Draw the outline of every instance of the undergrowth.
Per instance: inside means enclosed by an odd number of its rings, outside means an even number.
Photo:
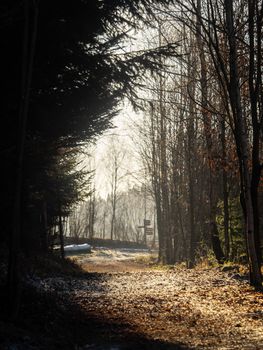
[[[156,253],[152,253],[149,255],[138,255],[135,259],[136,262],[141,264],[152,265],[157,263],[157,260],[158,258]]]
[[[27,259],[26,263],[27,267],[27,273],[30,275],[36,275],[40,277],[61,276],[72,276],[76,277],[85,274],[85,272],[80,266],[80,265],[75,262],[74,259],[67,259],[69,258],[61,259],[60,257],[53,254],[48,254],[44,255],[40,255],[30,259]]]

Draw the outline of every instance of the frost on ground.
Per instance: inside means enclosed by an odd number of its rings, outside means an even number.
[[[82,256],[79,261],[87,271],[97,271],[91,279],[47,279],[42,281],[42,288],[53,288],[67,298],[72,300],[93,317],[117,324],[125,324],[125,333],[119,334],[120,338],[124,338],[131,333],[135,333],[149,339],[166,341],[170,343],[182,343],[189,347],[197,349],[263,349],[263,294],[254,291],[240,275],[233,272],[222,272],[219,268],[207,269],[187,269],[183,268],[163,269],[153,269],[134,262],[134,253],[124,252],[111,252],[106,250],[102,252],[98,252],[92,256]],[[107,265],[107,255],[111,263]],[[104,259],[100,265],[100,260],[104,255]],[[121,258],[126,254],[127,259]],[[112,261],[116,255],[116,261]]]
[[[157,257],[157,251],[151,251],[151,252],[147,249],[135,249],[121,248],[117,249],[99,248],[93,248],[91,254],[87,255],[79,255],[72,258],[78,263],[88,272],[119,272],[132,271],[145,269],[148,267],[141,264],[141,261],[148,260],[152,257]]]

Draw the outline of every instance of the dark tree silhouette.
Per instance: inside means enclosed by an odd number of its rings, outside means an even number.
[[[93,1],[70,0],[70,1],[13,0],[1,2],[1,22],[2,64],[4,68],[2,80],[5,84],[2,111],[6,126],[2,128],[0,150],[5,170],[2,184],[1,237],[2,241],[6,241],[9,248],[9,262],[8,285],[12,315],[16,316],[19,305],[19,259],[21,252],[21,241],[27,246],[40,241],[42,246],[48,247],[45,230],[63,216],[63,209],[68,207],[67,197],[63,196],[50,196],[51,189],[57,184],[57,178],[51,174],[53,169],[62,165],[57,159],[66,153],[65,149],[74,149],[111,126],[111,119],[117,111],[119,101],[127,94],[132,94],[132,87],[141,69],[158,67],[154,57],[161,53],[166,53],[165,49],[149,53],[118,55],[118,46],[128,30],[147,18],[151,10],[152,1],[147,0]],[[59,182],[61,187],[56,190],[59,194],[65,183],[71,180],[73,188],[76,184],[76,180],[65,175],[64,181]],[[35,218],[42,218],[43,230],[39,230],[40,220]],[[39,240],[39,234],[27,235],[32,231],[41,232]],[[57,202],[59,208],[53,210],[49,209],[56,207]],[[74,195],[70,202],[78,197]]]

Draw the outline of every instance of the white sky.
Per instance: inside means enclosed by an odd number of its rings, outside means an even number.
[[[94,154],[96,171],[95,180],[96,191],[101,197],[106,198],[110,191],[109,173],[108,166],[109,158],[108,154],[112,137],[119,140],[122,150],[125,151],[125,156],[122,162],[120,174],[125,175],[120,184],[120,190],[124,191],[138,182],[136,178],[140,169],[139,161],[135,143],[133,141],[133,134],[132,125],[135,120],[142,117],[141,113],[135,113],[132,108],[128,103],[125,103],[123,108],[120,112],[113,120],[113,124],[116,128],[105,132],[97,141]]]

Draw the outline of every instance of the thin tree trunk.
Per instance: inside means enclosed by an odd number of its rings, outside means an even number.
[[[105,233],[106,219],[106,213],[104,210],[103,219],[103,237],[102,237],[104,241],[105,237]]]
[[[171,235],[170,218],[169,192],[168,187],[168,177],[167,170],[168,166],[167,161],[167,130],[166,109],[164,105],[164,94],[165,82],[162,76],[160,74],[159,81],[159,102],[160,124],[160,161],[161,189],[163,224],[162,228],[164,235],[165,264],[171,264],[173,259],[174,254],[172,253],[173,248]],[[159,45],[161,48],[162,42],[161,31],[161,27],[159,24]],[[162,63],[160,58],[160,64]]]
[[[62,218],[61,207],[60,203],[59,206],[59,232],[60,248],[61,258],[63,259],[65,258],[64,243],[64,234]]]
[[[42,204],[42,230],[41,241],[41,245],[42,251],[46,253],[48,250],[48,231],[47,214],[47,204],[45,199]]]
[[[194,104],[194,98],[196,90],[196,83],[195,79],[196,71],[196,58],[190,53],[188,63],[188,75],[189,79],[188,83],[189,103],[189,112],[187,128],[187,144],[186,157],[188,177],[188,189],[189,223],[189,250],[188,267],[191,268],[195,265],[196,242],[195,219],[195,197],[194,174],[195,168],[194,162],[195,132],[194,115],[195,111]],[[191,39],[192,44],[194,39]]]
[[[116,158],[115,157],[114,166],[113,182],[112,187],[113,185],[112,194],[112,212],[110,237],[112,241],[115,236],[115,224],[116,208],[117,190],[117,181],[118,171]]]
[[[225,259],[229,259],[230,246],[229,235],[229,213],[228,196],[229,198],[228,189],[228,181],[227,174],[225,166],[226,158],[226,148],[225,127],[225,121],[222,117],[221,124],[221,135],[222,155],[223,159],[222,176],[223,199],[224,224],[224,232],[225,254]]]
[[[212,153],[212,136],[211,117],[211,113],[208,112],[208,95],[207,72],[207,67],[201,33],[201,26],[200,19],[202,18],[201,9],[201,0],[197,0],[197,26],[196,35],[199,53],[201,69],[200,86],[201,84],[201,99],[202,115],[206,145],[208,157],[208,168],[209,174],[208,178],[209,186],[209,206],[210,234],[213,250],[217,260],[220,264],[224,259],[224,255],[222,250],[216,223],[216,206],[215,189],[216,183],[215,174],[213,173],[212,164],[213,160]]]

